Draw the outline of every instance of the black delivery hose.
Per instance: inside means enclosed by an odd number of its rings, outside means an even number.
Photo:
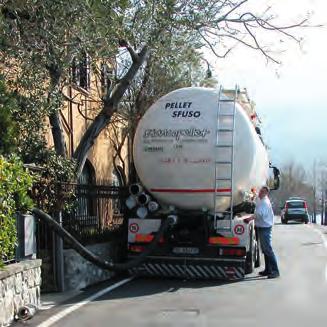
[[[124,271],[137,266],[141,264],[153,251],[157,246],[161,238],[173,221],[169,218],[163,221],[161,225],[159,230],[150,244],[146,247],[145,251],[141,253],[138,257],[128,262],[124,263],[115,263],[103,260],[98,256],[94,254],[87,249],[80,243],[67,231],[56,221],[52,217],[41,210],[33,207],[32,213],[37,217],[45,221],[54,232],[63,239],[77,252],[83,257],[87,260],[91,262],[100,268],[112,271]]]

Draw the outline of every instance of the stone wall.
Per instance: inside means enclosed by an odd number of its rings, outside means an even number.
[[[108,279],[112,277],[114,273],[102,269],[87,261],[74,250],[70,249],[68,250],[64,250],[64,260],[65,290],[76,290],[81,289],[89,285],[103,281]],[[122,245],[114,242],[109,243],[104,243],[87,246],[86,247],[88,250],[104,259],[110,259],[115,261],[119,258]]]
[[[28,260],[9,265],[0,270],[0,327],[5,326],[13,321],[16,313],[21,306],[31,304],[38,308],[39,308],[40,304],[41,267],[41,260]]]

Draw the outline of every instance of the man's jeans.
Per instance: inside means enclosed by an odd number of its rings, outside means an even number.
[[[257,230],[262,251],[264,255],[265,261],[265,271],[269,273],[279,273],[279,271],[276,257],[274,252],[272,248],[272,227],[257,227]]]

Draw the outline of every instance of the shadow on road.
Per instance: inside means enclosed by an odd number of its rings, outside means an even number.
[[[285,226],[290,225],[304,225],[304,223],[296,221],[290,221],[286,224],[284,224],[280,222],[277,222],[273,225],[281,225]]]
[[[250,282],[267,279],[265,277],[254,275],[250,275],[241,280],[231,281],[224,281],[214,280],[210,281],[202,280],[189,280],[165,278],[150,278],[136,277],[133,281],[122,286],[110,292],[95,300],[96,301],[120,299],[143,297],[167,292],[171,293],[176,292],[181,289],[195,289],[216,287],[217,288],[232,284],[238,284],[246,282]],[[86,288],[83,294],[68,300],[61,304],[64,305],[69,305],[80,302],[84,297],[84,299],[92,294],[102,290],[114,283],[114,281],[106,281]]]
[[[261,280],[265,280],[268,278],[264,276],[256,275],[258,276],[253,276],[245,277],[243,281],[243,282],[256,281]]]
[[[127,301],[135,299],[138,301],[146,301],[147,297],[156,296],[166,293],[173,293],[185,290],[186,289],[203,289],[204,292],[209,292],[208,288],[216,288],[212,291],[218,292],[225,287],[237,287],[243,283],[252,282],[266,279],[265,277],[253,275],[246,276],[243,280],[226,282],[227,281],[213,281],[189,280],[161,278],[137,278],[117,288],[110,292],[106,293],[100,297],[91,301],[95,304],[96,302],[116,300],[120,303],[120,300]],[[35,317],[29,321],[23,322],[17,322],[14,326],[37,326],[42,322],[59,313],[65,309],[68,309],[74,305],[82,303],[98,292],[107,288],[121,280],[127,276],[120,276],[114,278],[111,280],[94,285],[85,289],[83,293],[58,304],[50,309],[39,311]]]

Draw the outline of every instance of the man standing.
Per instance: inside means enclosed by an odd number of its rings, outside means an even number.
[[[265,269],[258,274],[264,276],[268,276],[268,278],[276,278],[280,276],[276,257],[272,247],[272,227],[274,223],[274,215],[269,197],[268,198],[269,191],[268,187],[265,186],[260,189],[257,200],[256,207],[254,214],[255,220],[255,225],[257,229],[258,236],[262,251],[264,255],[265,261]]]

